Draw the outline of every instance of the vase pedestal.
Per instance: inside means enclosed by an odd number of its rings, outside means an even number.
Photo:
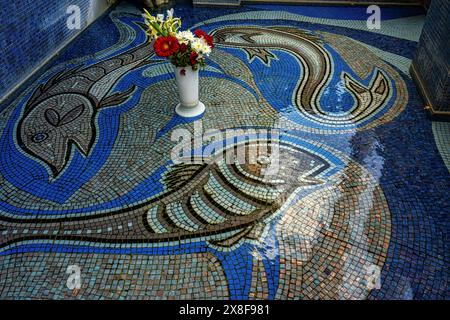
[[[199,101],[199,70],[194,70],[190,67],[175,67],[175,75],[180,103],[176,107],[175,111],[179,116],[188,118],[200,116],[205,110],[205,105]]]
[[[179,116],[188,118],[195,117],[199,116],[204,113],[205,109],[205,105],[201,102],[199,101],[196,107],[187,107],[182,105],[181,103],[177,104],[175,111]]]

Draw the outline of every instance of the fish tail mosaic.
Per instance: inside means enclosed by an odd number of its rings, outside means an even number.
[[[443,243],[423,244],[419,238],[402,238],[405,216],[416,199],[404,171],[385,153],[400,149],[383,132],[394,133],[423,115],[408,110],[407,105],[416,103],[417,96],[403,68],[400,48],[397,55],[372,46],[373,34],[354,21],[308,17],[255,5],[238,14],[223,8],[221,16],[203,11],[204,22],[195,20],[189,7],[180,9],[192,30],[200,27],[213,36],[216,45],[200,75],[200,98],[207,108],[201,119],[184,119],[176,115],[177,91],[171,64],[155,57],[139,11],[119,5],[100,20],[114,36],[105,49],[75,58],[62,58],[48,67],[31,85],[0,109],[0,261],[1,267],[0,290],[2,298],[37,298],[228,299],[367,299],[403,296],[389,282],[412,286],[402,268],[406,262],[396,257],[411,249],[420,257],[424,251],[438,269],[447,255]],[[86,280],[75,295],[65,287],[66,267],[75,264],[80,266]],[[448,187],[448,171],[438,154],[427,153],[444,178],[439,184]],[[376,36],[389,44],[394,41],[406,51],[413,41],[394,34]],[[189,151],[177,162],[171,156],[174,149]],[[438,286],[429,290],[431,297],[443,297],[444,291]],[[416,178],[416,162],[409,164],[408,180]],[[421,214],[421,228],[428,228],[433,219]],[[181,129],[190,138],[179,141],[172,136]],[[449,197],[429,188],[440,199],[435,210]],[[413,275],[428,276],[419,267]],[[77,39],[68,52],[77,52]],[[89,33],[83,33],[81,39],[89,39]],[[200,144],[191,143],[201,136]],[[373,281],[373,273],[382,278]]]

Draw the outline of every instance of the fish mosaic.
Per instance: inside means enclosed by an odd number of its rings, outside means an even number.
[[[121,54],[87,67],[80,66],[67,70],[62,70],[36,89],[28,101],[24,109],[23,115],[17,127],[17,137],[18,143],[26,153],[41,160],[50,167],[54,177],[58,176],[67,164],[72,146],[76,146],[84,156],[88,155],[95,141],[98,130],[95,119],[97,112],[103,108],[119,105],[127,100],[133,93],[136,85],[131,84],[129,88],[123,92],[109,93],[120,79],[129,72],[133,70],[149,64],[149,59],[153,54],[153,49],[149,43],[145,42],[143,44]]]
[[[277,59],[275,50],[281,50],[293,55],[301,67],[301,74],[294,91],[292,99],[300,115],[313,122],[326,126],[337,127],[349,126],[353,127],[359,123],[363,123],[377,114],[382,113],[393,94],[391,79],[397,73],[393,70],[390,76],[375,66],[371,71],[371,76],[367,85],[357,80],[347,72],[343,71],[339,76],[346,89],[354,98],[354,105],[346,107],[344,112],[331,112],[321,106],[320,98],[329,85],[334,72],[334,66],[333,57],[326,47],[321,35],[302,29],[281,26],[267,27],[239,25],[240,26],[227,26],[218,28],[213,31],[218,47],[231,48],[240,48],[246,52],[250,64],[257,58],[270,68],[270,60]],[[396,84],[404,87],[403,81],[399,80]],[[405,101],[395,101],[396,104],[402,105]]]
[[[230,247],[245,238],[258,239],[264,228],[264,221],[274,215],[283,205],[288,197],[297,189],[312,186],[319,186],[325,182],[319,177],[332,166],[326,159],[297,147],[270,141],[259,140],[255,142],[249,142],[237,149],[244,154],[243,162],[235,149],[237,145],[232,145],[199,163],[185,163],[175,164],[169,167],[163,178],[167,191],[155,199],[125,211],[121,210],[81,217],[57,218],[35,218],[19,220],[2,218],[2,227],[16,231],[10,233],[11,237],[4,237],[0,247],[8,246],[17,241],[57,238],[59,240],[87,240],[95,242],[166,242],[183,239],[207,237],[212,245]],[[135,227],[132,231],[114,228],[118,221],[132,222]],[[104,226],[101,231],[86,235],[86,230],[94,231],[101,221]],[[42,233],[44,226],[46,233]]]

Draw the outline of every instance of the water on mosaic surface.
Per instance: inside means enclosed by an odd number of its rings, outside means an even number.
[[[404,67],[417,36],[387,27],[378,34],[362,30],[361,21],[304,16],[296,7],[246,6],[238,14],[235,9],[199,10],[195,21],[188,7],[177,7],[187,26],[201,27],[215,36],[216,46],[201,74],[200,97],[208,109],[200,120],[184,120],[173,113],[178,97],[171,64],[154,56],[146,40],[138,10],[122,5],[102,18],[120,33],[119,41],[92,55],[51,64],[45,72],[1,111],[0,261],[2,265],[1,296],[5,298],[256,298],[285,299],[446,298],[448,251],[443,239],[449,227],[443,215],[448,209],[448,135],[442,133],[446,126],[432,126],[419,107],[421,103]],[[83,287],[74,293],[66,288],[66,267],[75,264],[83,270]],[[180,145],[194,159],[205,155],[204,161],[174,163],[170,153]],[[191,148],[191,139],[181,144],[170,136],[179,129],[201,142]],[[426,161],[435,171],[434,181],[428,179],[427,167],[417,171],[417,162]],[[394,39],[396,46],[389,51],[381,48]],[[64,53],[73,58],[77,42]],[[418,127],[412,136],[412,123]],[[227,137],[224,129],[233,129]]]

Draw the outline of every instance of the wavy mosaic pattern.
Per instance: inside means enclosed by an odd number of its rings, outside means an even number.
[[[333,61],[332,54],[326,49],[327,45],[337,51],[349,52],[340,36],[324,34],[325,44],[321,36],[297,28],[281,27],[262,28],[241,25],[234,27],[226,27],[212,31],[218,42],[219,47],[240,48],[245,51],[250,65],[256,57],[269,67],[270,61],[274,59],[279,60],[272,51],[283,51],[293,56],[300,69],[299,80],[295,85],[291,104],[279,106],[279,110],[288,109],[293,106],[297,109],[294,115],[303,118],[292,120],[298,123],[299,128],[305,129],[304,123],[311,123],[311,127],[321,132],[325,130],[336,133],[361,127],[372,127],[375,119],[379,120],[376,125],[394,117],[403,110],[407,100],[405,83],[393,69],[389,69],[390,76],[386,76],[383,71],[377,69],[380,61],[366,52],[365,57],[373,59],[366,62],[348,58],[345,54],[341,54],[346,64],[353,68],[350,72],[342,71],[336,74],[334,68],[338,61]],[[324,91],[328,90],[333,77],[339,79],[337,85],[352,95],[354,102],[347,105],[342,104],[337,108],[327,104],[327,99],[323,99]],[[360,81],[353,79],[349,72],[357,74],[358,78],[369,78],[366,85]],[[385,111],[387,106],[391,102],[394,91],[402,93],[389,107],[389,111]],[[357,51],[364,51],[364,47],[359,49],[357,44],[353,42],[353,54]],[[394,90],[389,79],[395,77],[396,81]],[[363,63],[365,71],[360,70]]]
[[[448,258],[445,244],[439,241],[447,225],[439,214],[427,216],[426,199],[414,187],[427,181],[417,175],[415,158],[426,157],[438,171],[436,178],[443,190],[448,189],[448,172],[435,151],[431,126],[417,107],[418,97],[403,69],[411,54],[402,57],[416,37],[389,27],[376,36],[362,29],[360,21],[316,18],[247,6],[239,14],[223,9],[219,16],[197,8],[202,21],[186,20],[189,25],[198,25],[214,35],[217,45],[202,73],[200,95],[208,110],[201,119],[183,120],[173,113],[178,98],[171,65],[153,55],[142,27],[142,17],[132,7],[120,6],[101,19],[108,31],[93,25],[94,35],[114,30],[116,36],[107,49],[80,57],[76,43],[11,102],[2,106],[0,126],[0,229],[1,297],[6,298],[120,298],[313,299],[420,298],[445,296],[445,276],[416,265],[421,260],[441,271]],[[207,137],[218,143],[204,162],[173,163],[170,156],[177,143],[170,138],[174,130],[184,130],[197,139],[199,130],[210,132],[197,147],[188,149],[193,160],[210,148]],[[82,289],[72,293],[65,288],[65,265],[78,264],[86,273]],[[399,154],[397,141],[411,137],[406,131],[412,123],[420,123],[416,136],[427,135],[404,144],[413,157]],[[448,197],[433,189],[435,210],[445,210]],[[396,37],[395,53],[378,48],[376,42],[389,43]],[[380,275],[380,287],[370,286],[374,271]],[[193,16],[190,8],[179,7],[180,16]],[[426,291],[419,286],[431,279],[436,282]],[[417,141],[423,141],[423,153],[418,154]],[[416,17],[399,18],[410,24]],[[417,259],[422,256],[426,247],[427,259]],[[238,160],[237,148],[245,158]],[[404,227],[405,218],[412,222]]]

